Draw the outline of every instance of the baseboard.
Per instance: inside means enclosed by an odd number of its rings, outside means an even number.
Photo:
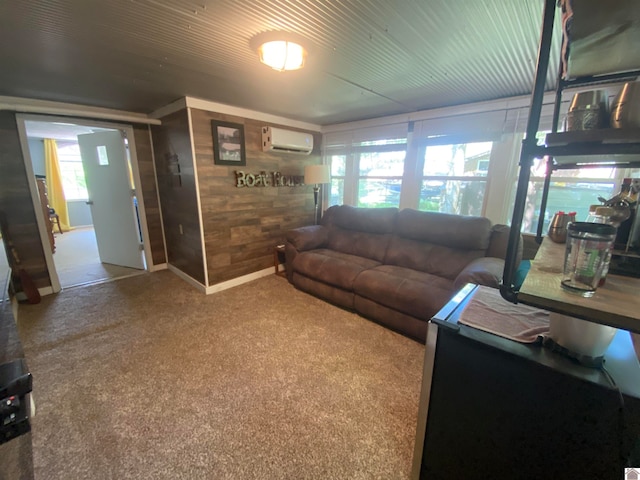
[[[166,264],[168,270],[172,272],[199,290],[207,294],[212,294],[261,278],[271,275],[274,275],[274,269],[271,267],[226,281],[206,287],[202,284],[173,265],[169,264]]]
[[[166,263],[161,263],[163,264],[151,265],[149,266],[148,270],[149,272],[153,272],[157,271],[164,270],[168,269],[168,264]]]
[[[271,275],[274,275],[274,270],[273,266],[268,268],[226,281],[213,285],[206,287],[206,294],[210,294],[219,292],[233,287],[238,286],[263,277]]]
[[[167,263],[167,269],[172,272],[185,281],[204,293],[208,293],[207,291],[207,287],[196,280],[179,269],[173,265]]]
[[[51,286],[46,287],[38,288],[38,290],[41,296],[44,296],[49,295],[54,293],[53,291],[53,287]]]

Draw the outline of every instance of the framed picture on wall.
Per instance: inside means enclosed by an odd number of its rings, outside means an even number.
[[[214,154],[214,165],[246,166],[244,135],[244,128],[242,124],[238,124],[218,121],[214,120],[212,123],[212,127]]]

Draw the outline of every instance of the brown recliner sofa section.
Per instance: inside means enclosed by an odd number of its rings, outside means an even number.
[[[296,287],[339,306],[356,312],[383,325],[420,341],[425,341],[428,320],[444,306],[462,286],[469,282],[498,288],[501,279],[510,228],[504,225],[491,225],[490,219],[484,218],[393,208],[359,208],[342,205],[327,209],[320,225],[304,227],[287,232],[285,247],[287,278]]]

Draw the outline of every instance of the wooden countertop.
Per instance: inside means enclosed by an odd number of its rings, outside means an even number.
[[[640,279],[631,277],[609,274],[604,285],[598,288],[592,297],[587,298],[568,292],[561,287],[561,280],[564,258],[565,245],[554,243],[546,237],[531,264],[531,268],[518,294],[518,301],[530,305],[630,331],[640,333]]]

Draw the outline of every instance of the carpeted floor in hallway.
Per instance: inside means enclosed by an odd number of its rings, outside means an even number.
[[[79,227],[61,234],[56,234],[56,249],[53,258],[61,286],[64,288],[134,275],[143,272],[140,270],[101,262],[99,254],[93,227]]]
[[[418,406],[424,346],[360,317],[294,289],[285,279],[272,275],[210,296],[203,295],[167,270],[66,291],[44,298],[41,304],[20,306],[19,329],[33,377],[37,413],[32,422],[36,479],[407,479],[410,473]]]

